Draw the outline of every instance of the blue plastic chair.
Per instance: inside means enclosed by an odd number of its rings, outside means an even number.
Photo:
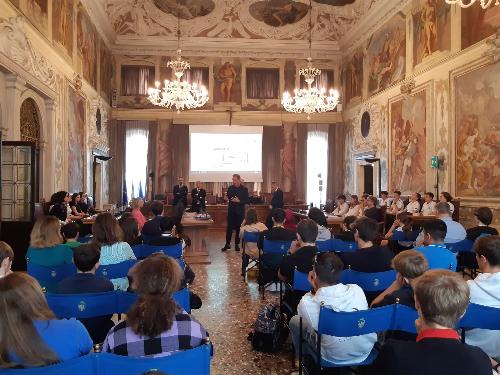
[[[77,241],[82,244],[87,243],[91,241],[93,237],[90,234],[89,236],[81,237],[79,237]]]
[[[0,372],[3,374],[9,374],[16,375],[14,374],[27,375],[69,375],[67,374],[76,375],[94,375],[96,370],[95,367],[96,354],[89,354],[84,356],[73,359],[60,363],[43,367],[20,369],[2,369]]]
[[[333,238],[331,241],[331,247],[333,251],[338,252],[351,252],[356,251],[358,247],[356,243],[354,242],[343,241],[343,240]]]
[[[462,332],[462,341],[465,342],[465,334],[466,330],[471,329],[477,328],[491,330],[500,330],[500,308],[497,308],[471,303],[470,302],[464,315],[461,319],[458,324],[458,328],[460,328]]]
[[[414,309],[399,303],[395,303],[397,304],[392,305],[394,309],[393,322],[392,320],[391,330],[396,330],[416,334],[415,320],[418,318],[418,312]]]
[[[82,319],[114,314],[115,313],[122,313],[127,311],[120,311],[118,307],[118,294],[114,291],[109,291],[111,292],[80,294],[46,294],[47,302],[50,308],[58,318],[73,318]]]
[[[138,296],[136,293],[126,292],[117,292],[117,309],[120,312],[126,313],[132,305],[136,300]],[[190,294],[188,288],[184,288],[173,294],[173,297],[179,306],[184,309],[187,313],[191,313],[190,304]]]
[[[332,243],[332,239],[328,239],[330,240],[316,241],[316,246],[319,252],[328,252],[333,251]]]
[[[362,288],[366,292],[373,292],[382,291],[389,287],[396,279],[396,271],[390,270],[382,272],[370,273],[361,272],[350,269],[345,269],[342,273],[340,277],[340,282],[344,284],[356,284]]]
[[[174,258],[178,258],[182,257],[182,242],[175,245],[161,246],[143,244],[135,245],[131,248],[138,259],[143,259],[155,253],[161,252],[165,254]]]
[[[417,238],[420,232],[419,230],[414,230],[410,233],[408,233],[401,231],[394,231],[392,236],[391,239],[393,241],[399,241],[414,242]]]
[[[122,262],[114,264],[105,265],[101,265],[96,271],[96,275],[104,277],[110,279],[114,279],[127,277],[130,268],[134,266],[137,262],[137,260],[127,260]]]
[[[75,266],[73,263],[69,264],[65,264],[54,266],[43,266],[31,263],[32,262],[27,261],[27,270],[28,274],[36,279],[40,284],[44,288],[51,290],[55,289],[55,288],[59,282],[68,277],[75,275],[77,271]]]
[[[138,358],[121,356],[108,353],[101,353],[96,356],[96,375],[113,375],[117,374],[124,375],[135,375],[144,373],[151,370],[158,371],[171,375],[183,375],[187,373],[201,375],[210,375],[211,344],[207,343],[196,348],[178,352],[168,356],[156,358]]]
[[[249,270],[259,266],[258,259],[252,259],[249,255],[245,253],[245,248],[248,243],[252,243],[257,244],[261,234],[261,232],[252,232],[244,231],[242,246],[243,244],[242,261],[242,272],[244,273],[244,277],[245,283],[247,280],[247,274]]]
[[[292,241],[279,241],[269,240],[264,238],[263,244],[263,248],[259,255],[259,262],[260,272],[264,268],[276,267],[276,269],[278,268],[282,258],[287,254],[290,247],[291,247]],[[279,281],[274,279],[265,285],[260,286],[262,293],[262,299],[265,295],[265,289],[270,285]],[[281,300],[282,284],[279,280],[280,290],[280,303],[281,305]],[[263,261],[264,257],[267,258]]]
[[[472,240],[466,239],[455,243],[446,243],[445,245],[450,251],[454,253],[463,252],[469,252],[473,251],[474,242]]]
[[[257,243],[260,236],[261,232],[251,232],[245,231],[243,237],[244,244],[245,243]]]
[[[306,273],[301,272],[296,269],[295,268],[294,275],[293,286],[293,290],[298,291],[303,291],[308,292],[311,290],[311,286],[308,279],[308,274]]]
[[[287,254],[292,242],[290,241],[277,241],[269,240],[264,238],[263,245],[263,251],[264,253],[273,254],[285,255]]]

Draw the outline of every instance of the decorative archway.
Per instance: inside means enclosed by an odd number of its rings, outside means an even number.
[[[38,107],[35,101],[31,98],[26,98],[23,102],[20,109],[20,133],[21,141],[26,141],[35,143],[36,146],[39,147],[41,133],[40,132],[41,123],[40,118]]]

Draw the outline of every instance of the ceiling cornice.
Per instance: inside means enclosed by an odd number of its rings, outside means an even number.
[[[89,16],[94,22],[93,22],[98,32],[108,47],[112,48],[116,40],[116,34],[113,28],[105,11],[104,6],[104,1],[100,0],[81,0],[82,4],[86,10]]]

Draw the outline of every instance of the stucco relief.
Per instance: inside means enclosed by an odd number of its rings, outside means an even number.
[[[378,104],[371,102],[365,102],[360,107],[357,114],[354,119],[353,130],[353,135],[352,133],[354,149],[358,151],[363,151],[368,150],[376,152],[380,150],[382,134],[382,126],[383,128],[381,109]],[[361,133],[361,118],[364,112],[368,112],[370,115],[371,123],[370,130],[367,137],[363,137]]]
[[[108,133],[108,118],[107,107],[104,102],[102,98],[99,96],[95,98],[90,100],[88,108],[89,113],[88,118],[88,124],[87,126],[89,138],[88,139],[88,147],[90,148],[87,152],[91,153],[93,148],[96,147],[105,152],[109,152]],[[101,118],[101,129],[99,134],[96,127],[97,116],[97,112],[98,108],[100,110]]]

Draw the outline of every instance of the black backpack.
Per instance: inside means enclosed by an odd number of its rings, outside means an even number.
[[[282,333],[284,326],[282,318],[280,314],[280,310],[278,305],[270,304],[265,304],[260,306],[259,312],[255,324],[254,332],[249,334],[249,340],[251,341],[253,349],[263,352],[270,353],[280,349],[282,345]]]

